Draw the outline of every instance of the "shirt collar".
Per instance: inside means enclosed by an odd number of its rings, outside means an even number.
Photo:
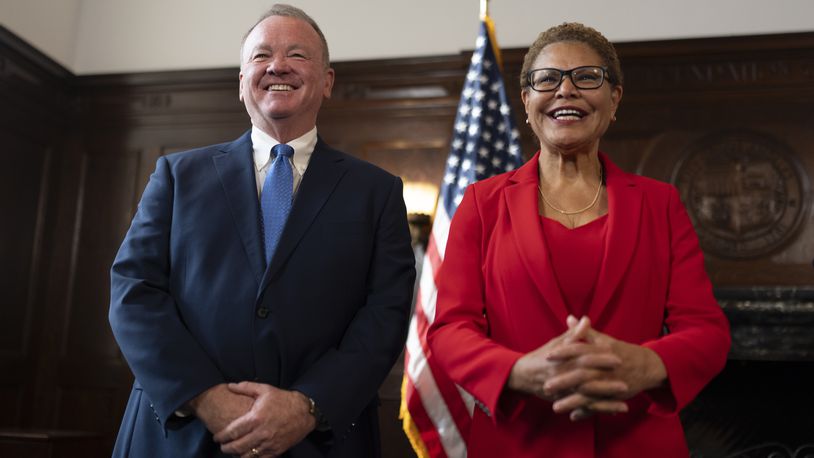
[[[315,125],[312,129],[303,135],[287,143],[295,152],[292,158],[294,166],[301,176],[304,174],[316,145],[317,141],[317,129]],[[251,137],[253,149],[253,155],[255,167],[258,172],[268,165],[271,159],[271,149],[280,142],[263,131],[256,126],[252,126]]]

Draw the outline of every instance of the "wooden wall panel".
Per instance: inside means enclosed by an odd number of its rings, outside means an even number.
[[[654,55],[656,44],[628,44],[619,46],[626,77],[626,87],[617,122],[609,132],[603,145],[615,158],[619,152],[632,171],[676,184],[679,188],[701,239],[711,277],[716,287],[801,286],[814,284],[814,214],[809,190],[814,173],[814,122],[809,113],[814,97],[814,42],[810,33],[791,36],[704,40],[685,40],[669,42],[670,52]],[[701,206],[715,203],[720,221],[704,222]],[[713,172],[718,156],[727,156],[724,173],[716,177]],[[712,183],[717,179],[721,194],[713,196]]]
[[[0,132],[0,141],[11,151],[30,151],[27,155],[12,155],[3,158],[6,166],[0,172],[0,214],[7,215],[0,233],[0,290],[5,293],[0,310],[0,360],[4,369],[0,378],[0,405],[5,406],[5,414],[0,421],[1,426],[15,426],[22,421],[24,413],[24,400],[29,389],[28,384],[35,373],[34,367],[36,355],[31,346],[32,328],[36,328],[36,300],[39,287],[38,270],[42,245],[43,215],[47,185],[45,181],[49,155],[46,147],[11,135],[7,132]]]
[[[5,357],[24,358],[27,352],[29,331],[31,325],[34,279],[40,230],[41,202],[43,195],[43,172],[47,165],[48,153],[46,147],[0,131],[0,142],[12,151],[29,151],[26,155],[9,155],[4,158],[5,167],[0,168],[0,215],[14,215],[14,219],[6,219],[0,230],[0,259],[4,260],[0,266],[0,290],[5,291],[4,302],[18,306],[0,308],[0,351]]]
[[[3,216],[3,227],[0,231],[0,257],[3,261],[0,270],[0,287],[5,293],[0,304],[0,401],[3,414],[0,423],[5,427],[29,427],[35,425],[38,407],[33,401],[43,380],[39,371],[43,353],[47,347],[44,325],[49,320],[44,299],[48,282],[45,274],[52,245],[52,213],[56,203],[58,151],[68,124],[66,119],[70,103],[67,87],[71,74],[0,27],[0,141],[3,145],[0,156],[4,165],[0,174],[0,212]]]
[[[118,352],[107,322],[107,313],[109,302],[109,271],[112,260],[110,254],[116,252],[121,242],[121,234],[129,227],[131,216],[131,207],[135,190],[138,162],[138,152],[129,152],[122,154],[98,154],[94,152],[83,156],[82,186],[80,195],[81,205],[79,212],[79,236],[76,244],[71,279],[71,293],[65,306],[68,318],[65,323],[66,330],[62,358],[80,361],[88,357],[101,362],[115,357]],[[89,329],[97,331],[90,334]]]
[[[17,377],[8,376],[8,380],[3,380],[0,384],[0,400],[3,404],[3,414],[0,418],[0,428],[15,428],[19,427],[21,420],[22,403],[24,398],[23,393],[22,381]],[[3,365],[4,369],[12,370],[16,368],[14,364],[4,360]]]

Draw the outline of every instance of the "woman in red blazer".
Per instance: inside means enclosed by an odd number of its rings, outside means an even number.
[[[524,58],[521,86],[527,121],[539,140],[541,150],[522,168],[470,185],[453,219],[439,281],[436,317],[427,335],[433,356],[454,381],[473,395],[477,404],[467,442],[468,457],[686,457],[688,453],[678,413],[724,366],[730,342],[727,321],[713,296],[697,237],[674,186],[623,172],[598,150],[600,138],[614,119],[623,92],[619,60],[612,45],[596,30],[574,23],[553,27],[539,36]]]

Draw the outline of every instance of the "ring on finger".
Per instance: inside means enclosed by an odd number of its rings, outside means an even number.
[[[255,457],[261,456],[258,450],[258,449],[253,447],[250,451],[252,456]]]

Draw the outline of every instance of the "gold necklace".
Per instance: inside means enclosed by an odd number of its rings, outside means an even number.
[[[590,204],[583,208],[579,210],[573,211],[567,211],[559,208],[555,206],[550,202],[546,198],[542,190],[540,185],[538,183],[538,190],[542,199],[543,199],[544,203],[554,210],[563,215],[568,216],[580,214],[590,209],[596,204],[601,193],[603,177],[603,169],[600,164],[599,184],[595,195],[593,199]]]

